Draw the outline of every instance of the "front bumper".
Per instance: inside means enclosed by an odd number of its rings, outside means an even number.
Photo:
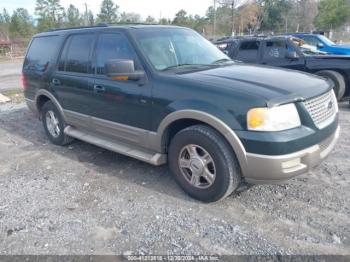
[[[245,180],[249,183],[255,183],[259,184],[270,183],[279,183],[299,175],[307,173],[314,167],[321,163],[321,161],[327,157],[334,147],[339,137],[340,129],[339,126],[332,135],[318,144],[294,153],[283,155],[264,155],[248,153],[246,155],[247,164],[244,173]]]

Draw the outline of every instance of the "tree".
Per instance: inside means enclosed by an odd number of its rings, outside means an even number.
[[[189,18],[187,15],[187,12],[184,10],[182,9],[176,13],[174,20],[173,19],[172,24],[180,26],[189,26],[190,23]]]
[[[171,20],[166,18],[162,18],[159,20],[159,24],[164,25],[170,25],[171,24]]]
[[[6,9],[4,8],[2,12],[1,14],[0,12],[0,37],[7,38],[9,38],[9,28],[11,20],[9,15]]]
[[[232,36],[234,34],[236,30],[235,29],[235,13],[236,8],[245,2],[246,1],[238,0],[222,0],[218,2],[220,3],[219,4],[226,7],[226,8],[230,9],[231,17],[230,16],[231,26],[231,32]]]
[[[156,24],[157,22],[155,18],[151,16],[148,16],[145,21],[146,24]]]
[[[215,10],[213,6],[209,7],[206,14],[208,21],[212,26],[212,37],[232,35],[232,22],[228,22],[232,20],[232,12],[231,8],[227,5],[219,5]],[[216,21],[215,24],[215,30],[214,29],[214,20]],[[213,36],[214,32],[215,31],[215,35],[214,34]]]
[[[73,27],[82,25],[83,23],[81,22],[83,22],[80,16],[79,9],[75,7],[75,6],[71,4],[67,10],[66,17],[66,22],[67,26]]]
[[[30,38],[34,31],[33,21],[27,10],[23,8],[17,8],[13,13],[11,17],[9,28],[10,32],[11,37],[17,37]]]
[[[11,18],[7,10],[4,8],[2,12],[2,14],[0,14],[0,23],[7,24],[9,24],[11,19]]]
[[[87,15],[87,26],[93,26],[95,22],[95,19],[93,14],[91,10],[88,10]]]
[[[259,12],[259,8],[257,4],[253,3],[248,3],[250,4],[245,4],[239,7],[238,6],[236,18],[235,20],[236,28],[237,29],[239,34],[245,33],[252,34],[258,23],[257,18]]]
[[[38,23],[37,27],[38,31],[44,31],[53,28],[61,27],[65,13],[64,12],[64,8],[60,5],[60,1],[58,0],[37,0],[36,2],[35,13],[38,17]]]
[[[119,6],[115,4],[114,3],[112,0],[103,0],[101,6],[100,12],[98,15],[99,20],[102,22],[112,23],[116,23],[118,20],[118,16],[117,11],[118,13]]]
[[[282,31],[286,22],[285,17],[287,16],[288,12],[291,8],[291,0],[256,0],[260,10],[258,14],[258,22],[261,30],[266,30],[276,32]]]
[[[325,29],[325,30],[334,28],[343,25],[349,17],[350,8],[350,4],[345,0],[321,0],[319,4],[319,12],[315,19],[315,25],[321,29]]]
[[[120,23],[140,23],[141,21],[141,16],[139,14],[135,13],[129,13],[123,12],[120,17]]]

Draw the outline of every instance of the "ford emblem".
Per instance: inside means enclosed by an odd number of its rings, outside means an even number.
[[[333,101],[329,101],[326,107],[327,107],[328,110],[331,110],[333,106]]]

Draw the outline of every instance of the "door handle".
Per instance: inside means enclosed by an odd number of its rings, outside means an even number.
[[[61,83],[60,80],[54,78],[53,80],[52,78],[52,83],[54,86],[58,86],[62,84]]]
[[[94,85],[94,91],[98,93],[105,92],[105,87],[104,87],[100,85]]]

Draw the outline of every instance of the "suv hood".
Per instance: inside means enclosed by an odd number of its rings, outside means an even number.
[[[332,47],[344,49],[350,49],[350,45],[344,44],[338,44],[340,45],[336,45],[332,46]]]
[[[331,89],[331,85],[322,78],[309,74],[292,70],[282,69],[272,67],[244,64],[237,63],[231,66],[225,66],[213,69],[181,74],[177,77],[191,81],[201,82],[204,85],[209,85],[215,88],[221,88],[230,89],[237,92],[253,95],[257,97],[265,98],[267,106],[274,106],[295,101],[302,101],[322,94]]]

